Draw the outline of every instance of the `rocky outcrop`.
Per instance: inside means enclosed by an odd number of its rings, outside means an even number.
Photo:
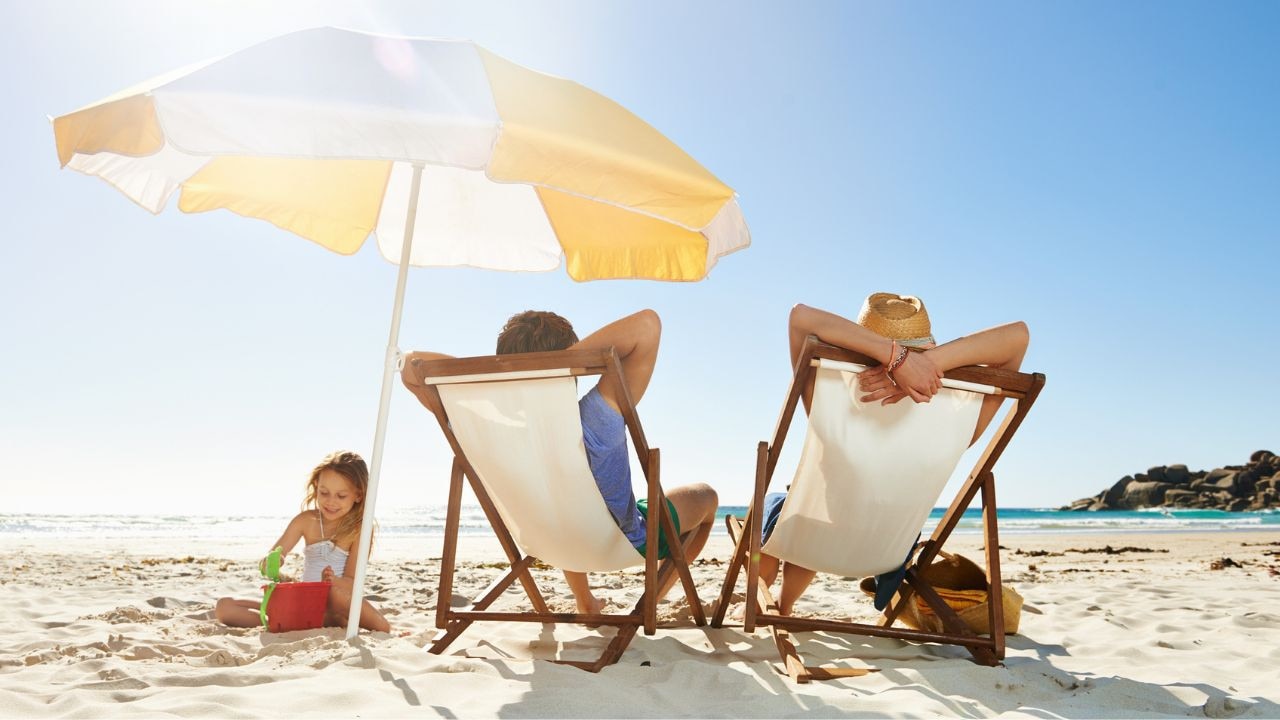
[[[1185,464],[1150,467],[1146,472],[1127,475],[1096,495],[1078,500],[1061,509],[1084,511],[1111,510],[1131,510],[1151,507],[1217,509],[1231,511],[1256,510],[1280,507],[1280,457],[1269,451],[1261,450],[1252,454],[1247,465],[1227,466],[1207,471],[1189,471]]]

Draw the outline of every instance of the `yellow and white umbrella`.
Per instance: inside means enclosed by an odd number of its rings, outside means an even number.
[[[361,547],[368,550],[392,382],[399,357],[397,345],[407,266],[464,266],[513,271],[552,271],[563,255],[569,276],[580,281],[613,278],[697,281],[724,255],[748,246],[750,236],[733,191],[656,130],[614,102],[578,84],[526,69],[467,41],[388,37],[332,28],[316,28],[281,36],[224,57],[159,77],[53,120],[59,160],[66,167],[104,179],[145,209],[158,214],[177,192],[179,209],[187,213],[223,209],[266,221],[339,253],[353,254],[372,233],[384,258],[400,264],[385,365]],[[348,638],[356,632],[368,552],[358,558]]]
[[[528,70],[467,41],[392,38],[330,28],[294,32],[205,64],[157,78],[53,120],[60,162],[68,168],[103,178],[147,210],[158,214],[176,191],[182,212],[201,212],[222,208],[270,222],[342,254],[355,253],[372,232],[384,257],[398,263],[405,236],[413,240],[409,264],[421,266],[468,266],[500,270],[541,271],[557,268],[562,254],[573,279],[640,278],[691,282],[703,278],[719,257],[748,245],[749,236],[733,191],[656,130],[612,101],[576,83]],[[421,188],[413,193],[414,168],[421,166]]]

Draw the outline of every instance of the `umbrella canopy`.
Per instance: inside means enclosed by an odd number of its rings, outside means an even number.
[[[528,70],[467,41],[394,38],[332,28],[316,28],[278,37],[220,59],[156,78],[52,121],[62,166],[104,179],[147,210],[158,214],[176,191],[182,212],[203,212],[221,208],[269,222],[345,255],[356,252],[372,232],[384,257],[398,262],[408,226],[412,225],[410,265],[467,266],[500,270],[543,271],[558,267],[562,255],[573,279],[638,278],[685,281],[702,279],[720,257],[749,245],[749,235],[733,191],[660,133],[616,103],[576,83]],[[423,166],[420,190],[412,192],[413,166]]]
[[[463,266],[512,271],[547,271],[558,266],[563,255],[569,275],[579,281],[614,278],[694,281],[705,277],[719,257],[747,246],[751,240],[733,191],[656,130],[614,102],[578,84],[523,68],[467,41],[389,37],[332,28],[316,28],[281,36],[219,59],[158,77],[52,121],[61,165],[104,179],[147,210],[158,214],[176,191],[180,210],[191,213],[222,209],[266,221],[342,254],[354,254],[373,233],[383,256],[400,264],[388,341],[347,637],[357,630],[392,384],[401,357],[397,344],[408,266]]]

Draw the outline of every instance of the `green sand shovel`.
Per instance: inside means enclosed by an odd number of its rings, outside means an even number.
[[[277,545],[264,559],[261,569],[262,574],[272,582],[264,588],[264,596],[260,608],[260,618],[264,628],[268,627],[267,607],[272,593],[279,579],[280,568],[282,563],[282,548]]]

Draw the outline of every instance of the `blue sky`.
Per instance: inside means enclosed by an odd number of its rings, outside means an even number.
[[[1280,447],[1276,382],[1280,199],[1280,6],[1273,3],[368,3],[0,3],[4,226],[0,273],[0,441],[6,462],[5,511],[283,513],[296,506],[310,465],[333,448],[370,451],[396,271],[370,245],[353,257],[340,257],[268,225],[223,213],[149,215],[98,180],[59,169],[48,120],[149,77],[296,29],[326,24],[405,35],[469,38],[527,67],[574,79],[616,100],[658,128],[736,190],[753,235],[753,247],[724,259],[702,283],[572,282],[564,273],[514,274],[452,269],[412,270],[400,347],[483,355],[506,316],[526,308],[555,309],[585,331],[639,308],[652,307],[665,319],[661,361],[640,411],[650,442],[663,450],[665,484],[707,480],[729,505],[747,501],[756,443],[771,434],[789,379],[785,343],[786,312],[797,301],[852,315],[868,292],[885,290],[923,296],[940,339],[1020,318],[1033,330],[1025,368],[1047,373],[1047,389],[997,471],[1004,506],[1055,506],[1098,491],[1125,474],[1176,461],[1198,469],[1244,462],[1253,450]],[[444,501],[447,449],[424,411],[396,386],[378,507],[389,509]]]

